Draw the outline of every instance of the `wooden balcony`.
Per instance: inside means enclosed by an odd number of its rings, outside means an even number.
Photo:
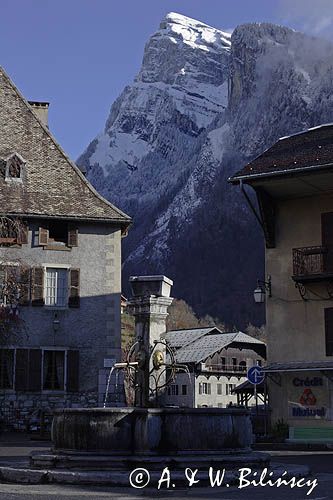
[[[314,246],[310,247],[293,248],[293,274],[292,278],[295,282],[302,283],[319,281],[332,280],[333,276],[333,268],[328,270],[327,264],[328,258],[327,260],[328,249],[323,246]]]
[[[241,365],[234,365],[214,364],[206,364],[202,369],[202,371],[220,372],[229,373],[235,373],[239,374],[240,373],[245,373],[246,375],[247,370],[247,366]]]

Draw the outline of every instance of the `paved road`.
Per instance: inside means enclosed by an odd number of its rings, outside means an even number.
[[[333,474],[328,477],[324,475],[318,475],[319,485],[309,497],[304,489],[274,488],[247,488],[241,491],[235,487],[229,488],[217,488],[213,489],[205,488],[197,488],[189,490],[183,490],[159,492],[155,489],[148,489],[138,492],[131,489],[121,489],[104,487],[70,486],[55,486],[40,485],[36,486],[24,485],[8,485],[0,484],[0,498],[6,500],[53,500],[57,499],[72,500],[78,500],[79,496],[83,500],[88,499],[133,500],[146,498],[156,500],[161,499],[184,500],[197,499],[204,500],[208,499],[235,500],[304,500],[308,499],[317,500],[331,500],[333,497]]]
[[[318,479],[318,485],[308,497],[307,494],[309,487],[298,488],[280,487],[248,487],[241,489],[234,487],[228,487],[203,488],[193,487],[189,489],[172,489],[161,491],[146,488],[141,490],[130,488],[92,487],[81,485],[75,486],[53,485],[32,485],[0,484],[0,500],[54,500],[58,499],[71,500],[87,499],[132,500],[147,498],[154,500],[164,499],[181,500],[199,499],[239,500],[333,500],[333,452],[306,452],[284,451],[272,453],[272,462],[287,464],[297,464],[310,466],[313,475],[310,479]],[[14,437],[12,443],[7,437],[6,442],[0,442],[0,462],[16,461],[20,457],[24,458],[32,449],[49,447],[48,443],[35,443],[20,441],[16,442]]]

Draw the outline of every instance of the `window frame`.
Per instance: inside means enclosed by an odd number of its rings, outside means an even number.
[[[71,266],[67,264],[52,264],[48,263],[46,264],[42,264],[44,271],[43,295],[44,301],[44,307],[48,309],[56,310],[60,309],[61,310],[67,309],[70,307],[68,305],[70,293],[69,287],[70,283],[70,279],[69,273],[70,275]],[[49,269],[53,269],[59,271],[59,270],[66,271],[66,286],[65,288],[66,292],[66,296],[64,300],[64,305],[53,304],[47,304],[47,280],[48,278],[47,273]]]
[[[19,154],[20,153],[14,152],[6,158],[5,159],[6,164],[5,173],[5,181],[11,183],[22,183],[23,181],[24,170],[26,165],[26,160]],[[18,177],[13,177],[9,175],[10,163],[10,161],[15,157],[19,158],[20,164],[20,176]]]
[[[67,393],[67,365],[68,349],[62,348],[51,347],[49,348],[42,348],[42,352],[41,375],[41,392],[46,393]],[[44,372],[45,362],[45,353],[47,352],[55,353],[59,352],[64,354],[63,359],[63,388],[61,389],[48,388],[44,388],[45,382],[45,376]]]

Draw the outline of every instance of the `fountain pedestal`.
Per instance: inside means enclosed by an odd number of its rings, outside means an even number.
[[[62,468],[73,469],[122,471],[128,474],[131,470],[144,465],[150,470],[161,470],[166,466],[183,474],[187,467],[195,467],[207,472],[208,468],[212,465],[237,469],[242,464],[264,466],[270,458],[264,454],[251,452],[252,430],[249,412],[244,408],[169,408],[157,407],[157,402],[161,402],[162,392],[165,387],[166,358],[165,354],[166,344],[160,341],[161,334],[165,332],[165,323],[168,307],[171,303],[170,293],[172,281],[163,276],[131,277],[133,296],[129,304],[135,317],[136,329],[135,357],[136,377],[135,384],[136,395],[134,408],[64,409],[55,413],[52,429],[52,436],[54,447],[51,453],[33,454],[31,458],[32,466],[36,468]],[[129,359],[127,365],[131,364]]]

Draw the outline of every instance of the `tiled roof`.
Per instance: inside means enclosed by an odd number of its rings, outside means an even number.
[[[279,139],[275,144],[233,176],[229,180],[235,183],[242,179],[250,180],[255,178],[286,174],[290,174],[311,169],[317,169],[326,168],[333,165],[333,124],[325,124],[291,136]]]
[[[50,133],[47,127],[43,125],[29,104],[19,92],[4,71],[0,67],[0,182],[1,212],[13,215],[44,218],[49,217],[109,222],[113,222],[125,226],[131,222],[129,217],[98,194],[78,168],[66,155]],[[5,180],[5,159],[14,153],[18,153],[26,162],[23,173],[22,182],[9,182]]]
[[[173,348],[178,348],[183,347],[195,341],[203,336],[208,334],[211,332],[217,333],[221,333],[219,329],[215,327],[208,327],[206,328],[201,328],[178,330],[170,331],[166,332],[163,336]]]
[[[274,363],[264,367],[264,371],[269,372],[284,372],[288,371],[293,372],[297,371],[326,370],[333,370],[333,361],[294,361],[296,362]]]
[[[190,344],[188,344],[176,351],[176,360],[180,363],[197,363],[205,361],[208,358],[219,352],[226,347],[233,343],[237,343],[256,344],[265,345],[264,343],[242,332],[234,332],[230,333],[226,333],[210,334],[202,336]]]

